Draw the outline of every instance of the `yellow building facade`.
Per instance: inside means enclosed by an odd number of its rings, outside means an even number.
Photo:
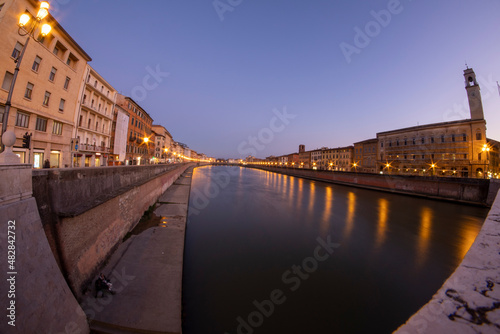
[[[36,168],[41,168],[45,161],[52,167],[69,167],[71,163],[71,145],[80,84],[90,57],[71,37],[50,14],[43,21],[53,26],[50,34],[42,38],[38,29],[34,35],[35,39],[18,34],[24,32],[18,25],[20,14],[27,13],[32,16],[36,15],[39,5],[38,1],[25,0],[3,2],[0,11],[0,79],[2,84],[0,88],[0,123],[7,122],[7,129],[15,132],[17,140],[12,150],[21,157],[21,163],[31,163]],[[13,78],[15,67],[24,46],[26,46],[13,91],[12,102],[8,118],[5,115],[5,105]],[[32,134],[30,148],[22,148],[24,134]]]
[[[432,176],[473,177],[483,178],[489,167],[489,159],[486,132],[486,127],[481,100],[480,89],[473,70],[468,68],[464,72],[465,84],[471,112],[471,118],[469,119],[418,126],[377,133],[378,151],[377,170],[381,173]]]

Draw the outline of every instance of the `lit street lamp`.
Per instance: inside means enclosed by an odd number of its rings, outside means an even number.
[[[486,152],[486,157],[485,170],[483,172],[483,178],[486,178],[487,172],[488,174],[489,166],[489,158],[490,146],[489,148],[487,144],[484,144],[482,148],[482,152]]]
[[[18,57],[15,59],[16,65],[10,86],[7,99],[5,104],[4,119],[1,132],[2,138],[2,152],[4,149],[3,139],[7,130],[8,119],[14,87],[24,54],[30,40],[30,37],[36,41],[34,34],[43,19],[48,15],[49,3],[45,1],[40,3],[40,7],[38,11],[37,16],[32,18],[30,15],[25,13],[20,16],[18,34],[21,36],[28,36],[22,50]],[[40,35],[44,37],[51,32],[51,26],[48,24],[43,24],[40,30]],[[27,24],[32,21],[31,25]]]

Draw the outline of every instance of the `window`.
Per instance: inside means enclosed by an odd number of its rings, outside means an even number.
[[[53,128],[52,133],[58,135],[62,135],[62,128],[63,124],[61,122],[55,121],[53,123]]]
[[[53,54],[57,56],[59,54],[60,50],[57,45],[56,45],[53,51]]]
[[[21,53],[23,46],[23,45],[18,42],[16,42],[16,44],[11,55],[12,58],[17,59]]]
[[[476,140],[482,140],[482,136],[481,132],[478,131],[476,134]]]
[[[43,102],[44,107],[45,106],[49,106],[49,102],[51,93],[47,91],[46,90]]]
[[[30,100],[31,100],[32,96],[32,93],[34,86],[33,84],[28,82],[26,88],[24,97]]]
[[[59,111],[63,112],[64,110],[65,100],[61,98],[59,107]]]
[[[7,90],[7,91],[10,90],[11,83],[13,78],[13,74],[7,71],[6,71],[2,85],[2,89]]]
[[[68,77],[67,76],[64,84],[64,89],[67,90],[69,86],[70,80],[72,80]]]
[[[434,143],[434,137],[429,138],[431,139],[431,143]]]
[[[47,123],[47,119],[42,118],[38,117],[37,116],[36,124],[36,128],[34,128],[38,131],[46,132]]]
[[[466,134],[462,134],[462,137],[464,142],[467,141],[467,137]]]
[[[52,81],[53,82],[55,78],[55,73],[56,75],[57,69],[53,67],[52,67],[49,77],[49,81]]]
[[[452,135],[451,139],[452,137],[452,142],[455,142],[455,136],[453,133]]]
[[[424,144],[425,143],[425,139],[423,136],[421,139],[421,143]]]
[[[444,135],[441,135],[441,142],[444,143],[445,142],[445,138]]]
[[[5,111],[5,107],[4,105],[0,105],[0,123],[3,123],[3,120]]]
[[[16,124],[14,125],[21,127],[28,128],[29,124],[29,114],[18,112],[16,118]]]
[[[38,56],[36,56],[32,66],[32,70],[36,72],[38,72],[40,66],[41,60],[42,59]]]

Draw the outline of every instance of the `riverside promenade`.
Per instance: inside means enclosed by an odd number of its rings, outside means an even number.
[[[194,167],[189,167],[157,201],[153,219],[144,228],[140,222],[132,234],[139,233],[130,237],[118,248],[102,271],[112,281],[115,295],[107,294],[100,298],[95,298],[95,289],[83,299],[81,306],[89,318],[91,333],[163,333],[167,334],[182,333],[181,323],[183,255],[190,186]]]

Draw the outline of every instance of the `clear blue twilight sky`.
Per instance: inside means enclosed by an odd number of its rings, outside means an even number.
[[[500,98],[496,82],[500,80],[500,0],[446,0],[442,1],[400,0],[349,1],[345,0],[216,0],[120,0],[51,0],[51,13],[94,60],[90,64],[120,93],[134,98],[153,118],[156,124],[164,125],[177,141],[186,143],[190,148],[214,157],[237,158],[251,154],[261,157],[297,152],[299,144],[305,144],[307,149],[346,146],[358,141],[374,138],[377,132],[424,124],[470,118],[463,75],[466,63],[476,72],[481,88],[488,137],[500,141]]]

